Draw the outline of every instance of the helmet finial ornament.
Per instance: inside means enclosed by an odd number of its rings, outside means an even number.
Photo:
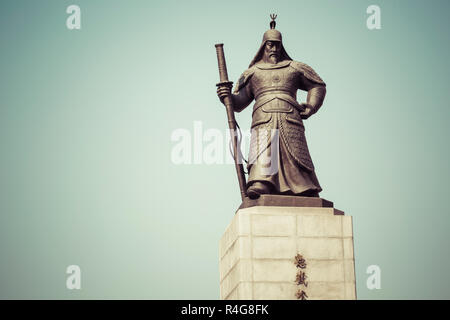
[[[273,20],[270,22],[270,27],[271,29],[275,29],[276,24],[275,20],[277,17],[277,15],[275,14],[270,14],[270,18]]]

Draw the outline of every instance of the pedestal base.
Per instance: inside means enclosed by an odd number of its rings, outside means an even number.
[[[270,300],[281,299],[285,300],[298,299],[303,291],[306,299],[356,299],[353,244],[352,218],[331,207],[293,207],[254,206],[243,209],[239,209],[220,241],[220,297],[227,300],[246,299],[266,299]],[[305,265],[299,268],[295,258],[299,254],[305,259]],[[301,281],[301,272],[306,279]]]

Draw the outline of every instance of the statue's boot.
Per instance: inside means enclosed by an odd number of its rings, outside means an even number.
[[[247,190],[247,194],[250,199],[255,199],[259,198],[261,194],[266,194],[270,193],[271,189],[270,184],[262,182],[256,181],[258,182],[254,182]]]
[[[309,190],[300,194],[299,195],[299,196],[310,197],[320,197],[319,192],[318,192],[315,190]]]

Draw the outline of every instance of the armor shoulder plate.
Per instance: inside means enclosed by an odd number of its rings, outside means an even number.
[[[235,87],[234,92],[235,93],[236,93],[246,85],[251,77],[254,73],[255,71],[255,67],[252,67],[243,72],[243,73],[240,77]]]
[[[323,85],[325,85],[324,81],[320,78],[320,77],[311,67],[306,64],[300,62],[294,61],[292,61],[291,66],[292,67],[303,74],[304,77],[313,82]]]

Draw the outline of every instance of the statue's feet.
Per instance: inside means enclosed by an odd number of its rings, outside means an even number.
[[[271,189],[269,184],[267,183],[261,182],[257,181],[259,182],[254,182],[247,190],[247,194],[250,199],[255,199],[259,198],[261,194],[269,194]]]
[[[315,190],[309,190],[300,194],[299,195],[299,196],[310,197],[320,197],[319,192]]]

